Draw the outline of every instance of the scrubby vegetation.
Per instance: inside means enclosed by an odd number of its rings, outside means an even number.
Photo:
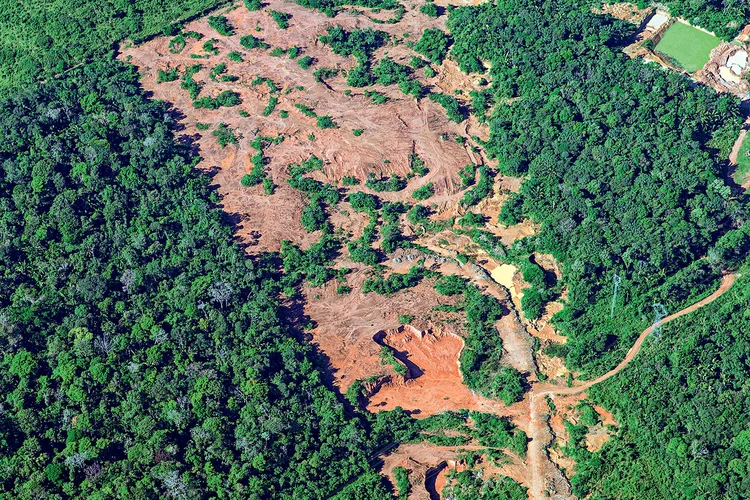
[[[221,147],[224,147],[228,144],[233,144],[237,145],[238,141],[233,129],[229,128],[225,123],[220,123],[217,127],[211,134],[216,137],[218,142]]]
[[[430,93],[428,97],[430,100],[439,104],[444,108],[449,119],[457,123],[464,121],[467,117],[467,114],[455,97],[446,94],[438,93]]]
[[[230,90],[226,90],[218,94],[215,98],[207,96],[197,99],[193,101],[193,107],[197,108],[216,109],[220,107],[231,107],[241,104],[241,100],[238,93]]]
[[[289,26],[289,21],[292,17],[291,14],[286,13],[272,10],[268,12],[277,25],[279,29],[286,30]]]
[[[247,49],[266,49],[270,48],[270,45],[262,40],[252,35],[245,35],[240,38],[240,42],[241,46]]]
[[[424,31],[422,36],[418,42],[414,45],[414,50],[424,55],[427,59],[435,64],[441,64],[444,58],[447,56],[449,48],[452,42],[452,38],[444,32],[435,28],[431,28]]]
[[[233,27],[229,24],[228,19],[224,16],[218,15],[220,16],[208,16],[208,25],[212,28],[216,30],[220,35],[225,36],[230,36],[234,35],[234,31]]]
[[[412,193],[412,197],[416,200],[421,201],[431,197],[434,193],[434,187],[432,183],[429,183],[416,189]]]
[[[390,191],[400,191],[406,187],[406,181],[403,179],[395,175],[385,178],[377,178],[374,174],[370,174],[364,183],[366,187],[377,192]]]
[[[179,78],[178,70],[175,68],[171,68],[167,70],[158,69],[157,74],[157,83],[161,83],[174,81]]]
[[[502,308],[495,298],[484,294],[473,285],[466,282],[460,277],[454,275],[440,278],[435,285],[435,290],[444,295],[463,295],[462,307],[466,312],[466,327],[468,334],[459,360],[464,382],[467,386],[485,396],[500,399],[509,405],[520,400],[525,390],[525,382],[522,375],[516,369],[502,364],[502,341],[493,323],[502,317]]]

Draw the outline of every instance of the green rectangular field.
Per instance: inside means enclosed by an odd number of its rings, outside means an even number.
[[[711,50],[719,45],[720,39],[699,29],[681,22],[675,22],[668,28],[663,37],[656,47],[659,52],[674,59],[680,66],[690,73],[702,68],[708,61]]]
[[[740,148],[737,158],[737,166],[734,175],[735,182],[741,185],[745,185],[750,179],[750,157],[747,155],[750,150],[750,136],[746,136]]]

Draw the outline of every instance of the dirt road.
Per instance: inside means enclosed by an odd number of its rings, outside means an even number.
[[[613,369],[597,378],[573,387],[561,387],[550,385],[538,385],[532,388],[530,399],[530,439],[528,453],[529,465],[531,470],[530,485],[532,499],[545,499],[545,484],[548,479],[543,469],[548,461],[546,447],[552,439],[547,424],[542,420],[542,416],[547,410],[545,406],[545,397],[557,395],[571,395],[583,392],[591,387],[608,379],[620,372],[632,361],[639,352],[643,344],[653,329],[653,325],[645,329],[628,352],[622,362]],[[735,274],[728,274],[723,277],[720,287],[713,293],[707,297],[673,314],[663,318],[662,324],[666,323],[692,312],[712,302],[728,291],[735,281]]]
[[[747,133],[747,129],[743,128],[740,133],[734,144],[732,149],[730,153],[729,160],[732,165],[736,165],[738,157],[739,151]]]
[[[560,388],[555,386],[540,386],[533,392],[537,396],[552,395],[556,394],[561,395],[567,395],[576,394],[584,391],[592,386],[602,382],[612,377],[626,367],[639,352],[644,342],[653,329],[653,324],[643,331],[626,355],[624,359],[613,369],[601,376],[573,387]],[[712,302],[728,291],[735,281],[735,274],[728,274],[723,277],[720,287],[713,293],[707,297],[677,312],[662,319],[662,325],[682,316],[690,313]]]

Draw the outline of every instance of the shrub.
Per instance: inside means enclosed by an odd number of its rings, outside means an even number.
[[[219,49],[213,45],[218,41],[214,39],[210,39],[205,42],[204,43],[202,47],[204,51],[209,53],[213,55],[217,55],[219,53]],[[191,54],[191,57],[196,55],[195,54]]]
[[[291,19],[292,15],[287,13],[271,10],[269,13],[280,29],[285,30],[289,27],[289,19]]]
[[[189,95],[191,99],[195,100],[200,92],[201,85],[196,82],[193,77],[196,73],[202,69],[202,64],[196,64],[188,67],[183,75],[181,79],[181,88],[189,91]]]
[[[412,322],[415,316],[406,314],[407,315],[400,315],[398,316],[398,320],[399,324],[408,324]]]
[[[354,136],[358,137],[362,135],[364,131],[363,129],[353,129],[352,132]]]
[[[394,62],[391,58],[386,56],[378,62],[378,63],[373,69],[373,73],[377,79],[377,82],[382,85],[391,85],[406,79],[409,77],[410,71],[409,67]]]
[[[262,1],[260,0],[244,0],[244,4],[248,11],[256,11],[260,10],[263,6]]]
[[[429,183],[417,189],[412,192],[412,197],[419,201],[424,200],[430,197],[434,194],[434,188],[432,183]]]
[[[423,59],[417,56],[412,56],[410,60],[410,66],[414,69],[419,69],[425,67],[428,63]]]
[[[412,172],[421,177],[427,174],[429,170],[425,165],[423,160],[419,157],[417,153],[411,153],[409,156],[409,161]]]
[[[309,107],[299,103],[298,103],[293,106],[302,112],[305,116],[312,117],[317,117],[317,115],[312,108]]]
[[[484,216],[473,212],[467,212],[463,217],[458,220],[459,225],[474,227],[473,226],[484,226]]]
[[[232,51],[226,56],[232,61],[237,62],[241,62],[243,61],[242,57],[240,53],[236,51]]]
[[[366,279],[362,287],[363,293],[375,292],[380,295],[387,295],[392,294],[404,289],[411,288],[418,285],[428,272],[424,268],[419,265],[415,265],[405,274],[393,273],[386,279],[379,276]]]
[[[403,80],[399,82],[399,86],[402,92],[407,95],[410,95],[416,99],[420,99],[424,94],[424,89],[418,81],[414,79],[409,79],[407,80]]]
[[[377,91],[365,90],[364,95],[370,99],[370,103],[375,105],[379,104],[383,104],[388,101],[388,97],[385,95]]]
[[[403,179],[395,175],[384,179],[382,178],[379,179],[375,177],[375,174],[371,173],[365,182],[365,186],[377,192],[392,191],[400,191],[406,187],[406,181]]]
[[[466,113],[457,100],[452,96],[445,94],[441,94],[432,93],[428,96],[430,100],[439,104],[444,108],[449,119],[454,122],[459,123],[466,119]]]
[[[458,59],[459,67],[462,71],[468,74],[473,73],[480,73],[480,74],[485,72],[485,68],[481,60],[474,56],[468,55],[464,55]]]
[[[407,215],[407,219],[413,224],[418,224],[423,223],[428,221],[429,216],[431,212],[430,208],[423,205],[417,204],[408,211]]]
[[[475,205],[488,196],[492,189],[494,173],[485,165],[481,165],[479,168],[479,180],[474,188],[466,191],[461,201],[461,205],[467,208],[471,206]]]
[[[183,50],[186,45],[186,39],[183,34],[179,34],[170,40],[169,47],[169,51],[174,54],[179,54]]]
[[[430,61],[436,64],[441,64],[448,52],[452,39],[445,33],[439,29],[435,28],[424,30],[422,37],[414,46],[415,51],[425,56]]]
[[[313,75],[315,80],[320,83],[325,83],[325,79],[331,78],[335,76],[339,73],[339,70],[334,68],[327,68],[319,68],[314,71]]]
[[[463,167],[458,173],[462,181],[462,186],[467,187],[471,185],[475,182],[477,168],[477,164],[470,164]]]
[[[260,39],[252,35],[245,35],[240,38],[240,42],[241,46],[247,49],[266,49],[271,46]]]
[[[238,142],[233,130],[224,123],[220,123],[218,127],[212,133],[213,136],[217,137],[218,143],[222,148],[231,143],[236,145]]]
[[[226,64],[224,63],[220,63],[212,68],[209,74],[209,78],[213,81],[216,81],[216,77],[225,72],[226,72]]]
[[[396,480],[396,488],[398,491],[398,500],[404,500],[408,499],[411,488],[409,477],[409,473],[407,469],[403,467],[395,467],[393,470],[394,477]]]
[[[208,21],[208,25],[217,31],[220,35],[225,36],[230,36],[234,35],[234,31],[232,26],[229,23],[227,18],[223,16],[209,16]]]
[[[157,73],[157,84],[174,81],[179,78],[178,72],[176,68],[172,68],[166,71],[159,69]]]
[[[365,87],[373,84],[375,80],[371,73],[368,65],[361,64],[351,69],[347,74],[347,84],[353,87],[358,88]]]
[[[271,195],[274,193],[275,187],[272,181],[268,177],[264,177],[262,182],[263,184],[264,193],[267,195]]]
[[[263,116],[269,116],[274,110],[278,102],[278,98],[274,96],[270,96],[269,102],[264,109],[262,113]]]
[[[209,109],[217,109],[220,107],[230,107],[238,105],[241,103],[239,95],[235,91],[227,90],[220,93],[215,99],[208,96],[193,101],[194,108],[198,109],[202,108]]]
[[[317,126],[322,129],[326,129],[339,128],[329,115],[325,115],[323,116],[317,116]]]
[[[437,6],[432,2],[430,2],[420,6],[419,11],[423,14],[435,18],[439,16],[439,10]]]
[[[309,56],[304,56],[298,60],[298,65],[303,69],[309,69],[315,61],[315,59]]]
[[[290,59],[294,59],[298,57],[300,51],[299,47],[295,46],[293,46],[287,50],[287,55]]]
[[[360,212],[372,212],[378,209],[378,199],[373,195],[358,191],[350,194],[349,193],[348,200],[354,210]]]
[[[328,29],[328,34],[320,36],[319,40],[330,47],[335,54],[345,57],[353,56],[362,64],[366,62],[369,58],[371,53],[378,48],[384,45],[388,37],[387,33],[380,31],[375,31],[370,28],[360,29],[349,32],[339,26],[335,26]]]

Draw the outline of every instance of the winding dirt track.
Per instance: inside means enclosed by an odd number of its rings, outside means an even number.
[[[623,370],[637,355],[646,339],[655,327],[651,325],[642,332],[623,360],[613,369],[601,376],[573,387],[559,387],[551,385],[538,385],[531,390],[530,403],[531,410],[530,421],[531,440],[528,451],[529,463],[531,470],[530,486],[532,499],[545,499],[545,477],[543,471],[543,466],[546,460],[546,447],[551,439],[545,439],[546,442],[542,442],[544,436],[549,433],[545,423],[540,417],[546,410],[543,406],[545,396],[578,394],[601,382],[605,381]],[[712,302],[728,291],[735,281],[735,274],[728,274],[723,277],[720,287],[713,293],[707,297],[677,312],[662,319],[661,325],[692,312]]]
[[[577,394],[584,391],[592,386],[602,382],[615,375],[627,366],[638,353],[646,339],[653,329],[655,325],[651,325],[643,331],[626,355],[624,359],[613,369],[601,376],[576,386],[568,388],[561,388],[554,386],[539,386],[534,392],[534,396],[553,395],[568,395]],[[723,277],[720,287],[713,293],[707,297],[683,309],[678,312],[663,318],[661,324],[667,323],[682,316],[690,313],[712,302],[728,291],[735,281],[735,274],[728,274]]]

